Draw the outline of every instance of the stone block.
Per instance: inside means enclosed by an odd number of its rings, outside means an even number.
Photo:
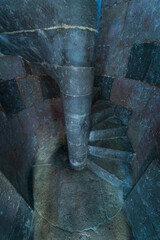
[[[36,136],[33,135],[28,138],[23,145],[17,156],[16,163],[16,170],[17,188],[18,191],[29,204],[33,206],[33,194],[32,177],[33,179],[32,172],[32,167],[34,163],[34,157],[38,148],[38,145]]]
[[[0,82],[0,101],[5,112],[8,118],[9,117],[10,117],[22,110],[24,109],[24,105],[21,97],[20,92],[17,85],[15,80],[8,80],[10,81]]]
[[[135,84],[132,90],[132,92],[127,104],[127,108],[128,108],[137,113],[141,113],[143,111],[147,104],[149,100],[150,96],[155,89],[155,88],[147,84],[140,81],[135,81]]]
[[[101,45],[100,43],[97,48],[97,52],[96,63],[95,71],[96,75],[102,76],[100,75],[106,75],[106,66],[109,50],[109,46],[108,46],[104,44]]]
[[[136,153],[137,159],[139,166],[140,169],[145,163],[148,157],[151,153],[155,147],[156,145],[156,140],[153,132],[148,126],[145,130],[145,131],[138,145],[137,144]]]
[[[158,128],[155,133],[155,136],[159,147],[160,149],[160,128]]]
[[[32,69],[33,74],[36,75],[45,75],[46,73],[46,71],[44,69],[41,64],[36,63],[32,63],[31,67]]]
[[[58,135],[63,135],[65,131],[64,125],[64,121],[60,119],[59,120],[49,121],[42,126],[36,130],[37,141],[38,141],[39,146],[42,146],[52,139],[54,139],[52,138]]]
[[[45,100],[53,98],[57,98],[60,97],[60,90],[58,86],[55,81],[55,80],[48,76],[41,76],[39,77],[41,86],[42,92],[43,97]]]
[[[155,159],[149,166],[145,172],[128,197],[126,201],[126,207],[130,223],[132,227],[132,230],[136,239],[143,240],[145,239],[150,240],[154,239],[158,240],[160,237],[160,207],[159,209],[160,203],[160,168]]]
[[[128,123],[131,117],[132,113],[131,111],[126,108],[122,106],[116,106],[114,112],[116,117],[120,119],[124,125],[128,125]]]
[[[130,59],[129,59],[127,71],[126,78],[130,78],[132,79],[139,80],[143,81],[144,80],[147,73],[152,60],[153,56],[155,52],[156,46],[154,42],[152,43],[144,43],[137,45],[139,44],[134,44],[131,51],[130,55]]]
[[[33,135],[33,133],[39,126],[40,125],[38,117],[36,114],[36,112],[35,107],[30,107],[32,108],[28,108],[23,111],[22,111],[18,114],[21,124],[23,128],[24,133],[28,135]]]
[[[112,87],[112,86],[114,79],[110,77],[101,76],[97,76],[95,80],[95,84],[100,87],[101,87],[101,99],[108,100],[110,100],[110,95]]]
[[[49,121],[53,121],[55,118],[54,112],[50,101],[48,100],[45,101],[41,103],[36,105],[36,113],[38,117],[40,124],[44,124],[48,122]]]
[[[17,155],[21,149],[21,148],[25,141],[25,136],[23,130],[17,117],[14,118],[9,120],[8,123],[8,124],[5,130],[5,133],[7,137],[8,141],[12,146],[14,150],[14,151]]]
[[[145,40],[151,41],[155,41],[159,39],[160,37],[160,33],[159,28],[160,30],[160,23],[159,25],[160,20],[159,9],[159,0],[151,1],[145,0],[141,0],[143,1],[129,1],[129,5],[125,23],[123,31],[122,39],[124,43],[129,44],[140,43],[145,42]]]
[[[127,69],[128,59],[130,54],[131,48],[131,46],[124,46],[119,44],[117,45],[110,46],[109,51],[107,56],[107,60],[105,64],[105,70],[104,75],[106,75],[115,78],[125,78]]]
[[[24,104],[25,102],[26,107],[30,107],[36,104],[37,104],[43,100],[42,97],[40,83],[38,78],[34,76],[29,76],[27,77],[18,81],[21,88],[24,99]]]
[[[23,62],[26,74],[28,75],[32,75],[31,66],[29,62],[24,60],[23,61]]]
[[[123,0],[119,0],[115,2],[116,1],[107,1],[109,0],[102,2],[100,27],[99,32],[100,30],[99,38],[99,42],[102,43],[103,42],[104,44],[104,40],[105,38],[105,43],[110,46],[110,45],[114,45],[114,46],[119,44],[120,37],[122,33],[124,26],[126,15],[128,8],[128,2]]]
[[[17,213],[14,224],[13,225],[12,230],[10,234],[11,239],[24,239],[28,240],[30,235],[30,230],[32,222],[33,211],[26,203],[23,199],[21,199]]]
[[[31,209],[17,192],[13,186],[1,172],[0,173],[0,180],[1,184],[0,189],[0,238],[1,240],[12,239],[28,239],[29,235],[29,233],[33,211]]]
[[[149,70],[147,75],[146,79],[148,83],[153,84],[159,87],[160,87],[160,44],[159,44],[156,49],[156,52],[154,56]]]
[[[47,122],[52,121],[56,119],[64,118],[64,115],[62,101],[61,99],[56,99],[52,100],[47,100],[37,105],[36,106],[36,113],[39,119],[40,123],[41,124],[45,124]]]
[[[160,125],[160,89],[158,88],[156,88],[152,94],[145,110],[143,111],[142,116],[145,119],[146,123],[153,129],[154,133],[155,131]]]
[[[3,130],[7,123],[7,118],[4,112],[3,111],[2,112],[0,108],[0,132]]]
[[[93,181],[88,181],[87,180],[88,184],[81,179],[81,181],[70,182],[62,183],[61,186],[59,198],[59,222],[60,226],[64,229],[75,231],[77,230],[77,229],[82,231],[82,230],[86,228],[93,227],[104,221],[105,215],[104,211],[101,206],[101,208],[97,208],[101,203],[102,205],[102,196],[100,193],[95,195],[95,194],[100,187],[100,183],[97,181],[91,180]],[[88,187],[90,184],[92,187]]]
[[[14,223],[21,198],[17,193],[13,186],[11,185],[4,175],[0,172],[0,183],[1,181],[0,188],[0,239],[2,240],[9,239],[10,234]]]
[[[144,120],[143,119],[142,120],[140,116],[135,113],[133,113],[130,121],[129,122],[127,134],[128,137],[131,142],[131,143],[135,151],[140,142],[142,138],[142,137],[148,126]]]
[[[0,169],[5,175],[12,183],[12,184],[16,182],[15,174],[16,170],[16,164],[15,166],[16,156],[14,150],[10,143],[9,143],[6,135],[5,132],[1,132],[0,135]]]
[[[23,66],[22,61],[20,57],[12,56],[2,56],[4,57],[0,57],[0,78],[3,80],[10,80],[19,77],[23,77],[25,76],[25,72]]]
[[[111,97],[110,97],[112,102],[116,104],[121,105],[125,107],[127,106],[128,102],[129,99],[132,92],[132,90],[134,86],[135,82],[133,80],[127,79],[115,79],[113,83],[111,93]]]

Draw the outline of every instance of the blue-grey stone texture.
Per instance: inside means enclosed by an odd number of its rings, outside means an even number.
[[[10,117],[22,110],[24,109],[24,105],[21,97],[20,92],[18,88],[17,84],[15,80],[10,80],[8,81],[0,82],[0,101],[4,110],[7,115],[7,117]]]

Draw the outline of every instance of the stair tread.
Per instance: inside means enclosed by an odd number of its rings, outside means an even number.
[[[95,163],[102,168],[109,172],[117,177],[122,180],[125,180],[127,172],[127,168],[129,173],[131,166],[129,163],[122,161],[120,161],[116,159],[113,160],[112,158],[101,158],[89,155],[91,156],[87,157],[89,158],[89,160]]]
[[[100,130],[112,128],[116,128],[126,126],[120,121],[116,121],[115,119],[115,121],[112,119],[105,119],[104,121],[100,122],[97,124],[93,126],[92,130]]]
[[[117,177],[106,170],[102,168],[95,163],[91,161],[88,161],[88,165],[87,163],[88,168],[98,176],[103,179],[107,182],[116,187],[117,187],[121,188],[123,183],[123,181]]]
[[[88,146],[89,149],[89,153],[90,155],[102,158],[113,158],[114,160],[116,159],[121,160],[127,162],[131,162],[132,156],[133,158],[134,153],[125,151],[111,149],[95,146]]]
[[[89,141],[104,140],[108,138],[125,136],[126,134],[127,128],[125,127],[118,127],[120,128],[115,128],[100,130],[94,130],[90,131],[89,140]]]
[[[106,109],[110,107],[114,107],[112,106],[115,105],[107,101],[104,101],[100,102],[100,100],[96,102],[92,107],[92,113],[95,113],[102,110]]]
[[[129,152],[133,152],[133,149],[130,143],[127,138],[128,137],[116,137],[114,138],[109,138],[105,140],[101,140],[91,141],[89,143],[90,146],[94,146],[104,148],[123,151]]]
[[[113,116],[114,112],[114,108],[112,107],[108,107],[110,108],[104,109],[102,110],[91,114],[91,126],[93,126],[103,120],[108,118],[109,117]]]

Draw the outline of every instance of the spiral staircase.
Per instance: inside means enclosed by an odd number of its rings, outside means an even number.
[[[68,161],[66,140],[65,135],[54,138],[46,143],[36,154],[32,172],[33,176],[33,188],[30,194],[33,201],[33,211],[2,174],[1,177],[5,186],[8,185],[12,190],[12,195],[8,196],[11,206],[15,204],[14,201],[18,198],[20,203],[16,205],[15,215],[11,216],[9,229],[10,233],[8,238],[4,234],[1,239],[18,240],[39,240],[43,239],[68,240],[89,239],[94,240],[129,240],[133,239],[131,231],[124,208],[124,200],[132,186],[132,178],[131,161],[134,154],[132,147],[127,137],[127,124],[129,120],[129,114],[125,119],[122,111],[118,111],[119,106],[105,100],[99,99],[92,104],[91,123],[89,138],[88,149],[89,153],[87,167],[82,171],[78,172],[71,169]],[[8,194],[8,191],[4,191],[2,198]]]

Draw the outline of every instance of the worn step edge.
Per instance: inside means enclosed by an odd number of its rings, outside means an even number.
[[[89,141],[104,140],[107,138],[118,136],[124,136],[126,135],[127,127],[121,127],[117,128],[113,128],[104,130],[92,130],[89,135]]]
[[[101,126],[103,125],[107,125],[108,121],[109,123],[113,122],[115,124],[119,125],[119,127],[125,127],[127,126],[123,124],[122,121],[113,115],[111,116],[110,116],[106,118],[102,119],[103,120],[99,122],[92,126],[91,130],[104,130],[109,128],[105,128]]]
[[[121,188],[123,187],[123,181],[118,178],[114,175],[105,170],[93,162],[89,160],[88,161],[87,165],[88,169],[89,169],[95,174],[99,177],[112,185],[116,187]]]
[[[96,157],[105,158],[107,157],[116,159],[117,157],[120,160],[127,161],[125,162],[130,162],[134,154],[134,153],[118,150],[115,150],[107,148],[92,146],[89,145],[88,147],[89,149],[89,154],[92,155]]]

